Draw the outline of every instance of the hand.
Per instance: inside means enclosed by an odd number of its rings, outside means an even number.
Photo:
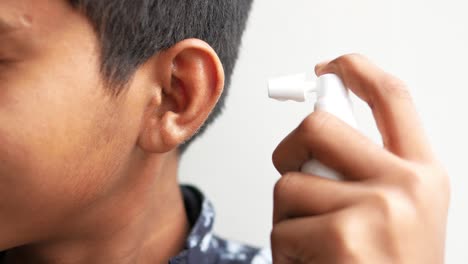
[[[370,105],[385,146],[379,146],[337,118],[325,112],[313,112],[278,146],[273,155],[274,165],[283,176],[277,183],[274,192],[274,215],[271,242],[274,263],[368,263],[375,264],[390,263],[427,264],[444,262],[444,249],[446,222],[449,200],[449,182],[446,173],[434,156],[425,136],[409,93],[402,82],[378,68],[360,55],[346,55],[328,63],[317,65],[316,74],[334,73],[341,77],[346,86]],[[302,163],[313,158],[345,175],[345,181],[335,181],[299,172]]]

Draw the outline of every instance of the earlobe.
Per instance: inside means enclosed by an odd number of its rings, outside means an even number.
[[[206,120],[216,105],[224,86],[224,72],[220,61],[214,50],[206,43],[197,39],[189,39],[178,43],[172,47],[158,54],[151,67],[159,85],[154,85],[162,88],[160,104],[148,104],[150,114],[145,117],[138,144],[147,151],[160,153],[169,151],[177,147],[193,136]]]

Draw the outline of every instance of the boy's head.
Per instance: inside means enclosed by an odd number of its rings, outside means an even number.
[[[14,227],[16,235],[5,241],[0,240],[0,250],[7,245],[40,239],[54,227],[74,219],[92,204],[125,185],[129,181],[123,176],[136,169],[131,166],[152,155],[161,156],[176,149],[198,132],[206,120],[211,121],[219,111],[225,81],[229,84],[252,0],[1,0],[0,6],[0,234],[12,233],[2,229]]]
[[[184,39],[196,38],[207,42],[216,52],[223,66],[225,75],[225,89],[218,103],[209,118],[194,137],[192,137],[178,148],[183,151],[221,112],[226,94],[226,88],[229,86],[249,12],[253,0],[111,0],[69,0],[75,8],[80,9],[88,17],[99,37],[100,45],[101,72],[110,84],[110,89],[116,94],[123,90],[125,85],[132,77],[136,70],[157,52],[168,49]]]

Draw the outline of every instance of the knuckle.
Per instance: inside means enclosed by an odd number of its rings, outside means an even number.
[[[284,174],[275,184],[273,193],[274,197],[274,204],[277,205],[287,197],[287,193],[289,193],[289,189],[290,189],[292,184],[294,181],[294,176],[291,174]]]
[[[378,211],[383,217],[387,221],[392,218],[395,210],[394,202],[389,194],[389,192],[381,190],[374,190],[369,196],[367,199],[368,204],[370,204],[373,209]]]
[[[353,219],[349,216],[343,215],[342,216],[334,218],[330,223],[329,227],[329,231],[331,236],[335,242],[340,242],[340,246],[342,244],[346,244],[347,237],[352,225],[351,223]]]
[[[274,227],[273,228],[270,233],[270,241],[272,249],[273,250],[277,250],[279,247],[280,249],[280,242],[282,241],[282,237],[280,232],[278,228]]]
[[[290,153],[290,148],[288,145],[288,138],[291,138],[291,135],[289,135],[284,139],[282,140],[273,152],[272,155],[272,161],[274,166],[278,172],[283,173],[284,173],[284,169],[283,166],[285,161],[286,156]]]
[[[392,96],[404,99],[411,99],[411,96],[408,88],[405,82],[398,78],[389,74],[385,74],[380,81],[380,85],[382,92],[384,96]]]
[[[280,163],[281,159],[280,154],[280,150],[278,146],[273,152],[272,155],[272,162],[275,168],[279,171],[280,169]]]
[[[437,193],[440,202],[447,205],[450,199],[450,180],[447,173],[443,167],[439,165],[434,165],[414,164],[406,171],[412,171],[406,174],[410,176],[406,183],[406,187],[408,192],[415,201],[419,202],[430,201],[433,194]]]
[[[355,238],[355,234],[359,232],[358,228],[362,225],[362,219],[359,219],[355,216],[348,214],[340,217],[336,217],[334,220],[332,220],[328,228],[329,238],[331,241],[331,245],[335,250],[337,259],[344,259],[348,261],[356,259],[358,254],[358,250],[356,247]]]
[[[365,263],[365,261],[358,256],[360,255],[356,252],[342,251],[344,252],[338,252],[334,257],[334,263],[347,263],[352,264]]]
[[[383,236],[389,236],[398,232],[395,229],[403,222],[409,221],[411,219],[415,219],[417,212],[415,200],[400,189],[391,187],[386,187],[384,188],[380,188],[371,192],[367,198],[367,202],[366,204],[372,213],[368,214],[367,221],[371,222],[373,226],[379,230]]]
[[[284,229],[283,229],[281,224],[277,224],[279,225],[275,225],[270,233],[270,244],[272,252],[273,262],[276,263],[305,263],[301,259],[301,255],[295,252],[300,251],[299,248],[301,248],[301,244],[299,244],[294,240],[288,239],[288,235]]]
[[[426,180],[422,172],[423,168],[418,168],[412,164],[408,164],[402,167],[402,171],[399,178],[400,182],[400,185],[403,189],[406,194],[413,200],[419,200],[419,197],[424,194],[425,184]]]
[[[298,132],[303,135],[307,135],[306,139],[307,138],[313,139],[314,138],[318,135],[320,135],[325,131],[328,129],[326,128],[329,124],[331,115],[325,112],[321,111],[316,111],[310,115],[302,122],[298,128]]]
[[[334,64],[340,68],[354,68],[359,62],[360,61],[364,60],[366,58],[362,55],[357,53],[350,53],[352,54],[347,54],[339,57],[330,63]]]
[[[270,235],[270,243],[272,254],[272,256],[274,263],[288,263],[288,257],[288,252],[286,248],[285,247],[285,240],[283,235],[279,228],[274,227],[271,232]]]
[[[402,185],[403,191],[395,192],[398,196],[392,204],[394,208],[393,212],[394,219],[402,220],[403,218],[410,219],[418,219],[418,214],[422,213],[421,209],[428,208],[435,212],[445,212],[448,210],[450,202],[450,181],[444,169],[433,165],[416,164],[412,164],[407,166],[403,175]],[[437,195],[437,199],[434,199],[434,195]],[[395,215],[397,211],[399,215]]]
[[[448,175],[447,171],[442,166],[438,166],[436,169],[436,178],[437,182],[436,182],[435,186],[437,186],[439,192],[443,192],[441,193],[446,196],[445,197],[447,201],[450,199],[451,193],[451,185],[450,178]]]

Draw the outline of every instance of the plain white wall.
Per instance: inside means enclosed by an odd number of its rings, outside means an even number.
[[[376,0],[255,0],[251,16],[224,113],[188,151],[182,159],[180,181],[197,184],[213,202],[217,211],[215,229],[221,235],[263,246],[268,246],[271,226],[272,198],[273,185],[279,177],[271,164],[271,154],[276,145],[312,110],[312,106],[306,104],[280,103],[267,99],[266,81],[270,76],[307,71],[312,73],[315,63],[349,52],[358,52],[366,55],[382,67],[406,81],[409,85],[435,150],[448,169],[452,183],[452,199],[448,230],[447,253],[447,263],[466,263],[468,256],[468,205],[468,176],[465,172],[467,166],[468,106],[467,64],[468,60],[468,3],[464,0],[446,0],[442,1],[424,0],[394,0],[390,1]],[[355,106],[359,123],[364,133],[376,140],[380,139],[369,111],[362,102],[356,101]]]

